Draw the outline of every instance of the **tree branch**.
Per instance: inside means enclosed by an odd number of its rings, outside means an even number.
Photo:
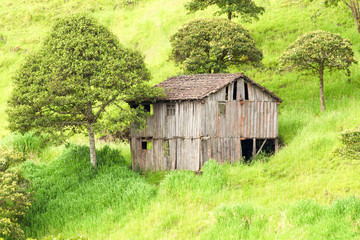
[[[116,100],[117,96],[115,97],[114,97],[107,102],[108,103],[103,104],[99,110],[96,114],[93,120],[95,122],[103,111],[104,111],[107,106],[111,103]]]

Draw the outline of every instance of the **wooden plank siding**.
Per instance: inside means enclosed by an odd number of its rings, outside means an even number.
[[[153,107],[154,114],[147,121],[147,129],[137,130],[132,129],[131,134],[132,169],[151,170],[173,170],[177,169],[198,171],[211,157],[222,163],[228,161],[232,163],[240,160],[242,156],[241,139],[274,139],[278,137],[278,102],[271,95],[254,84],[248,83],[244,84],[244,79],[238,79],[236,86],[236,96],[234,96],[234,82],[200,100],[170,102],[175,105],[175,115],[167,116],[167,102],[155,103]],[[152,149],[142,149],[142,138],[152,139]],[[218,103],[225,104],[225,113],[220,115]],[[245,100],[245,91],[244,87],[248,88],[248,100]],[[169,147],[165,151],[165,146]]]

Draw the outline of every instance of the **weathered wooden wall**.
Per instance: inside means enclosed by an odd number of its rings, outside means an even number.
[[[182,169],[198,171],[207,160],[213,158],[220,162],[228,161],[232,162],[240,160],[242,156],[241,139],[255,138],[260,139],[273,139],[278,137],[278,107],[277,100],[257,86],[250,83],[244,84],[244,79],[239,79],[236,84],[237,88],[235,101],[233,95],[234,82],[223,88],[200,101],[188,101],[176,102],[176,108],[175,115],[167,116],[167,103],[158,103],[153,105],[154,115],[147,122],[147,129],[139,131],[132,130],[131,148],[133,168],[156,170],[167,170]],[[143,137],[152,138],[152,150],[142,149],[141,142]],[[225,114],[219,114],[219,102],[225,103]],[[165,141],[169,142],[169,155],[165,156]],[[247,87],[248,99],[245,100],[245,87]]]
[[[153,105],[153,116],[147,120],[147,128],[143,130],[137,131],[133,129],[131,134],[132,138],[131,143],[133,168],[157,170],[171,170],[178,169],[197,170],[200,168],[199,164],[200,152],[201,118],[203,106],[201,102],[197,101],[176,102],[175,115],[167,116],[167,103],[158,103]],[[141,137],[152,138],[152,150],[146,150],[141,148]],[[169,156],[165,157],[165,141],[169,141]]]

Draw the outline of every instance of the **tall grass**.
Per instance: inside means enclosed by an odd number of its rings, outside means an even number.
[[[65,232],[72,235],[78,229],[85,231],[90,235],[98,231],[105,231],[106,228],[111,228],[123,218],[128,212],[143,208],[154,196],[155,192],[155,188],[147,183],[135,173],[130,170],[120,152],[105,146],[97,152],[98,164],[98,171],[95,173],[94,169],[90,163],[89,156],[89,148],[85,146],[69,146],[59,158],[48,164],[35,164],[31,162],[27,162],[24,167],[26,176],[32,181],[32,189],[35,193],[34,198],[35,200],[26,216],[26,220],[24,224],[27,235],[36,237]],[[106,226],[103,225],[104,221]]]

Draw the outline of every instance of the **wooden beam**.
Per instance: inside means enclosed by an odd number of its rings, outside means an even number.
[[[256,138],[253,138],[253,144],[252,153],[252,157],[255,158],[256,156]]]
[[[267,140],[268,139],[265,139],[262,144],[258,151],[257,150],[256,156],[259,154]]]
[[[279,149],[279,142],[277,137],[275,140],[275,153],[277,153]]]

